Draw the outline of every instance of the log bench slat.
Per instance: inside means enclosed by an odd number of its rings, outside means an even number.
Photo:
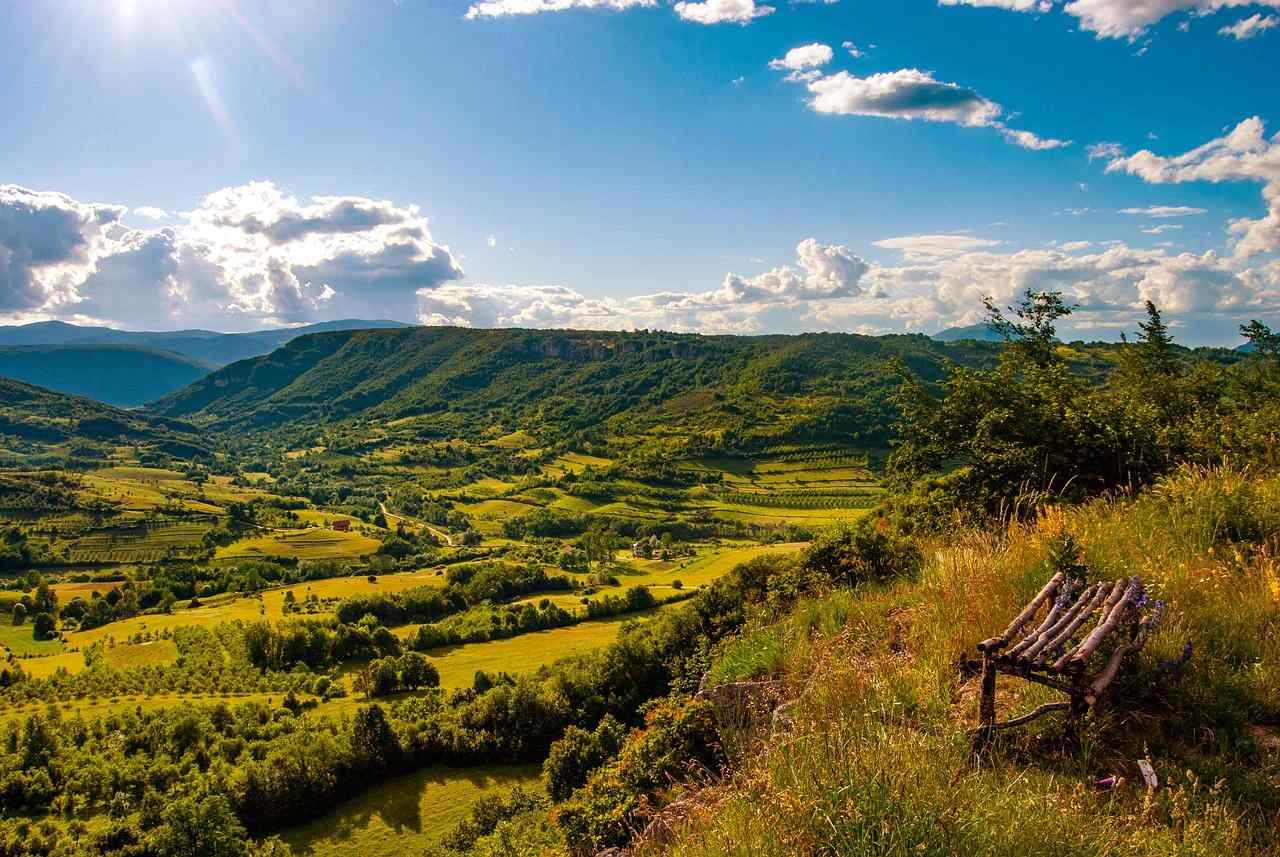
[[[1119,673],[1125,661],[1141,650],[1160,620],[1164,604],[1157,602],[1149,606],[1141,580],[1135,577],[1095,583],[1085,588],[1061,572],[1055,574],[999,636],[988,638],[976,646],[983,659],[979,726],[973,733],[976,748],[985,745],[996,731],[1022,725],[1054,711],[1068,711],[1068,730],[1074,735],[1081,717],[1091,710]],[[1070,697],[1067,701],[1047,703],[1027,714],[1004,721],[996,721],[996,677],[1001,672],[1058,690]],[[1098,672],[1089,675],[1089,661],[1110,641],[1114,647]]]

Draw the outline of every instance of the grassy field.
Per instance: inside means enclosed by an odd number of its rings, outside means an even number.
[[[448,689],[471,687],[476,671],[517,674],[533,672],[560,659],[590,652],[616,641],[626,621],[651,619],[666,607],[660,607],[641,613],[584,622],[568,627],[530,633],[507,639],[440,648],[426,653],[441,674],[441,687]],[[364,664],[351,661],[340,672],[348,692],[347,696],[323,702],[315,711],[313,716],[339,717],[352,716],[358,708],[370,704],[363,696],[353,691],[351,679]],[[409,638],[419,626],[409,625],[395,629],[402,638]]]
[[[644,586],[655,590],[655,595],[662,597],[675,591],[671,584],[678,579],[686,590],[711,583],[740,564],[761,556],[793,553],[804,547],[800,542],[772,545],[750,545],[710,551],[691,557],[667,561],[632,559],[627,552],[619,555],[636,568],[637,574],[619,575],[618,592],[636,586]],[[601,588],[601,594],[614,593],[614,588]]]
[[[442,687],[451,688],[470,686],[477,671],[519,673],[532,672],[559,659],[601,648],[616,640],[624,623],[629,620],[651,618],[657,611],[641,614],[584,622],[572,626],[531,633],[507,639],[449,647],[426,653],[440,671]]]
[[[146,665],[163,665],[171,663],[177,659],[178,653],[173,641],[161,639],[135,644],[121,644],[106,647],[102,657],[106,665],[120,669]],[[22,662],[23,669],[32,677],[39,678],[50,676],[61,668],[73,674],[85,669],[84,652],[78,650],[29,659]]]
[[[238,620],[248,621],[267,618],[263,605],[255,597],[246,596],[226,599],[194,609],[178,608],[169,614],[162,613],[141,615],[88,630],[75,632],[66,635],[68,644],[82,649],[100,640],[112,637],[118,641],[126,640],[135,634],[155,633],[185,626],[197,626],[211,628],[220,623]]]
[[[215,598],[197,608],[178,607],[170,614],[154,614],[142,615],[89,630],[68,634],[68,644],[82,649],[107,636],[123,641],[135,634],[187,626],[213,627],[221,623],[235,620],[250,621],[259,620],[278,621],[284,618],[283,606],[286,592],[293,592],[296,600],[302,603],[311,593],[320,599],[345,598],[353,595],[380,592],[397,592],[420,586],[444,584],[445,578],[434,571],[423,571],[379,576],[371,583],[366,576],[353,576],[301,583],[264,591],[260,599],[253,595],[234,595]]]
[[[104,582],[74,582],[54,583],[49,586],[50,590],[57,594],[60,604],[78,596],[87,599],[91,597],[91,593],[96,592],[103,594],[122,585],[117,581],[108,581]]]
[[[19,656],[32,655],[50,655],[57,654],[63,651],[63,645],[59,640],[45,641],[36,641],[33,637],[33,629],[30,621],[18,626],[12,624],[10,617],[4,615],[0,620],[0,645]]]
[[[456,508],[471,517],[477,529],[486,534],[500,532],[503,521],[530,513],[539,507],[534,504],[501,499],[491,499],[469,504],[457,504]]]
[[[793,553],[804,547],[803,543],[787,543],[774,545],[742,545],[705,549],[695,556],[666,561],[648,560],[632,558],[629,551],[620,551],[617,555],[618,560],[635,570],[630,574],[618,574],[618,585],[598,587],[592,598],[621,594],[634,586],[644,586],[651,589],[656,598],[665,598],[677,591],[671,584],[678,579],[686,591],[711,583],[738,565],[760,556]],[[581,609],[581,595],[573,593],[553,593],[532,596],[522,599],[520,603],[536,603],[546,598],[566,609]]]
[[[355,532],[342,533],[320,528],[309,528],[277,532],[238,541],[230,545],[219,548],[216,555],[218,559],[247,558],[294,557],[300,559],[355,559],[369,554],[377,550],[379,542]]]
[[[302,602],[310,595],[314,595],[319,599],[338,599],[381,592],[392,593],[423,586],[444,586],[446,581],[444,575],[431,570],[377,576],[371,583],[366,576],[353,576],[308,582],[266,591],[261,594],[266,610],[265,616],[275,622],[284,617],[283,606],[286,593],[292,592],[297,601]]]
[[[560,659],[592,651],[608,645],[617,639],[625,621],[650,619],[665,607],[642,613],[585,622],[568,627],[530,633],[507,639],[441,648],[425,653],[440,672],[442,688],[454,689],[472,686],[476,672],[482,670],[490,673],[505,672],[512,674],[533,672]],[[340,717],[353,715],[358,708],[370,704],[363,696],[353,691],[351,680],[363,664],[352,661],[340,671],[348,691],[348,696],[323,702],[315,711],[316,716]],[[402,638],[409,638],[419,626],[409,625],[395,629]]]
[[[312,857],[361,857],[365,855],[398,855],[409,857],[436,843],[466,815],[476,800],[487,792],[505,789],[517,784],[536,787],[539,770],[537,766],[488,766],[463,769],[434,768],[388,780],[338,807],[324,817],[285,832],[281,837],[297,855]]]
[[[121,509],[132,511],[147,511],[159,508],[170,502],[177,502],[184,510],[214,514],[222,513],[221,507],[205,501],[185,497],[189,493],[194,493],[194,485],[183,480],[183,476],[172,471],[143,468],[109,468],[84,475],[82,483],[86,499],[105,500]]]

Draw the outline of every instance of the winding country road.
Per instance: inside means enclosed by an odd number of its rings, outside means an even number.
[[[449,547],[455,546],[451,536],[446,532],[418,520],[390,512],[387,508],[385,502],[380,501],[379,508],[389,525],[393,520],[404,522],[408,527],[424,529],[442,541]]]

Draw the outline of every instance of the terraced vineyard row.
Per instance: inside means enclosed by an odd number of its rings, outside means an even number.
[[[742,491],[720,492],[715,495],[718,500],[727,504],[779,508],[816,509],[867,508],[877,503],[883,493],[879,489],[868,488],[843,491]]]
[[[867,453],[849,450],[848,448],[836,446],[818,446],[799,449],[792,447],[775,447],[764,450],[768,461],[818,463],[824,466],[866,466],[868,459]]]
[[[113,528],[90,533],[76,539],[67,546],[66,553],[71,561],[79,563],[92,562],[115,563],[148,562],[160,561],[169,551],[192,552],[200,545],[203,535],[209,528],[209,522],[143,522],[134,526]]]

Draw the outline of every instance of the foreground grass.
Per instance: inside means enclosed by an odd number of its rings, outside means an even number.
[[[650,844],[641,854],[712,855],[1155,855],[1280,854],[1280,754],[1264,737],[1280,715],[1280,479],[1222,471],[1185,471],[1138,499],[1047,511],[1036,523],[996,534],[968,534],[925,546],[925,567],[917,580],[809,601],[787,617],[760,624],[723,648],[712,673],[719,682],[768,674],[784,678],[797,698],[794,727],[762,744],[743,739],[729,781],[703,791],[679,838],[669,845]],[[1165,624],[1092,721],[1078,751],[1064,741],[1060,722],[1051,717],[1005,735],[982,759],[973,759],[963,731],[976,722],[977,689],[954,669],[957,658],[1007,621],[1047,577],[1045,561],[1054,538],[1069,533],[1079,540],[1094,577],[1137,574],[1170,606]],[[1003,715],[1017,714],[1048,698],[1042,689],[1011,681],[1000,688]],[[1160,668],[1189,640],[1197,652],[1179,678]],[[1153,793],[1144,789],[1135,762],[1149,756],[1163,784]],[[1116,787],[1099,789],[1097,778],[1119,776]]]
[[[359,855],[414,855],[435,844],[467,814],[476,800],[489,791],[506,789],[516,784],[535,785],[539,774],[539,766],[488,766],[464,769],[429,769],[391,779],[341,805],[328,815],[302,826],[285,831],[281,837],[297,855],[316,857],[355,857]]]

